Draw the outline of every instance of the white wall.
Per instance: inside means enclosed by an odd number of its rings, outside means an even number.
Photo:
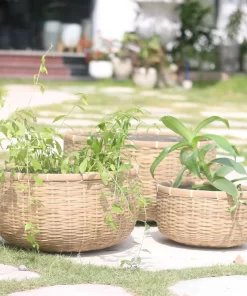
[[[219,13],[217,27],[221,33],[221,36],[226,39],[227,38],[226,29],[225,31],[227,24],[228,24],[230,15],[238,8],[239,0],[220,0],[219,11]],[[238,37],[238,42],[243,42],[243,40],[247,38],[247,6],[246,1],[242,1],[243,5],[242,3],[241,9],[243,10],[245,14],[244,21],[242,22]]]
[[[135,25],[136,9],[137,7],[134,0],[95,0],[95,4],[92,18],[93,20],[93,39],[94,43],[98,43],[97,42],[98,31],[100,31],[101,37],[112,40],[121,40],[124,33],[128,31],[132,31],[135,30]],[[94,45],[98,48],[97,44]]]

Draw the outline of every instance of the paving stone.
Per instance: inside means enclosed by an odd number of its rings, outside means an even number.
[[[201,105],[200,104],[191,102],[175,102],[177,103],[172,103],[172,107],[179,108],[197,108]]]
[[[159,96],[161,99],[170,100],[185,101],[186,99],[186,97],[182,95],[170,94],[159,94]]]
[[[32,279],[41,277],[37,273],[29,271],[23,271],[19,270],[19,268],[12,266],[1,264],[0,265],[0,281],[13,280],[21,281],[27,279]]]
[[[69,126],[72,127],[77,126],[75,127],[83,126],[81,127],[90,126],[96,126],[96,125],[99,120],[98,121],[96,117],[95,120],[84,119],[82,115],[81,117],[83,119],[68,119],[64,122]],[[54,118],[50,118],[40,117],[42,118],[38,118],[37,121],[39,124],[43,124],[52,125]]]
[[[182,281],[176,284],[169,289],[173,294],[175,296],[234,296],[247,296],[247,286],[246,284],[247,280],[247,276],[221,276],[223,277],[204,278],[186,281]]]
[[[205,111],[201,112],[201,116],[202,115],[206,117],[213,116],[219,114],[225,118],[231,118],[235,119],[239,118],[243,119],[247,119],[247,112],[229,112],[229,111],[222,108],[217,110],[216,110],[214,106],[214,110],[213,112],[209,111]]]
[[[157,228],[152,226],[145,236],[143,244],[143,249],[149,250],[152,253],[140,252],[141,262],[140,268],[152,271],[160,270],[179,269],[198,267],[203,267],[217,265],[227,265],[234,264],[235,259],[239,254],[247,263],[247,244],[241,246],[228,249],[218,249],[194,247],[186,246],[182,244],[179,244],[168,239],[159,232]],[[139,248],[139,245],[133,244],[134,241],[140,243],[141,243],[145,227],[137,226],[129,237],[123,242],[110,248],[104,250],[82,253],[79,255],[68,256],[67,258],[79,264],[94,264],[99,266],[120,267],[121,261],[124,260],[129,260],[137,256]]]
[[[131,294],[127,293],[123,288],[105,285],[83,284],[81,285],[62,285],[49,287],[45,287],[33,290],[9,294],[9,296],[52,296],[56,295],[63,296],[71,296],[69,295],[78,296],[83,296],[81,295],[90,296],[131,296]]]
[[[162,94],[158,91],[152,90],[148,90],[146,91],[142,91],[138,94],[141,96],[148,97],[154,97],[158,95],[160,95]]]
[[[109,94],[132,94],[136,92],[134,88],[128,87],[106,87],[99,89],[102,93]]]

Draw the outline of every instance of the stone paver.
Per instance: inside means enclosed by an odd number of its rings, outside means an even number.
[[[122,94],[132,94],[136,92],[137,91],[133,88],[129,87],[104,87],[100,89],[99,88],[100,92],[107,94],[113,94],[117,95]]]
[[[6,105],[4,108],[0,110],[0,119],[7,119],[17,108],[22,109],[28,106],[33,107],[52,104],[60,103],[66,100],[73,100],[77,98],[77,96],[64,92],[60,91],[50,90],[46,90],[44,94],[41,93],[38,88],[31,85],[6,85],[5,88],[8,92],[7,100]]]
[[[221,249],[199,248],[187,246],[173,242],[164,237],[158,230],[157,227],[152,227],[148,232],[144,240],[143,248],[148,250],[152,253],[142,252],[141,253],[142,262],[140,267],[143,269],[153,271],[157,270],[180,269],[194,267],[212,266],[219,264],[227,265],[232,264],[239,254],[247,263],[247,244],[242,246],[228,249]],[[108,266],[113,267],[119,267],[123,259],[131,259],[138,255],[139,245],[132,244],[134,241],[140,243],[143,237],[144,229],[142,226],[136,226],[130,237],[122,243],[105,250],[83,253],[78,256],[68,256],[69,259],[80,264],[91,264]]]
[[[222,136],[231,136],[242,139],[247,139],[247,130],[245,129],[240,129],[234,128],[236,129],[219,128],[205,128],[207,129],[203,129],[203,133],[207,133],[214,134]]]
[[[126,291],[119,287],[110,286],[104,285],[83,284],[81,285],[62,285],[49,287],[45,287],[34,290],[20,292],[9,294],[9,296],[53,296],[57,295],[62,296],[71,296],[69,295],[78,296],[83,296],[81,295],[90,296],[130,296],[132,295],[126,292]]]
[[[21,280],[38,278],[41,277],[37,273],[29,271],[20,271],[17,267],[1,264],[0,265],[0,281],[12,280],[16,280],[21,281]]]
[[[166,100],[170,100],[174,101],[172,100],[182,101],[186,101],[186,97],[182,95],[172,94],[159,94],[159,98]]]
[[[219,109],[217,112],[214,107],[214,112],[209,111],[205,111],[201,112],[201,116],[202,115],[206,117],[213,116],[218,114],[219,115],[224,116],[224,118],[231,118],[235,119],[239,118],[243,119],[247,119],[247,112],[230,112],[226,110],[222,109]]]
[[[247,296],[247,276],[221,276],[223,277],[204,278],[186,281],[182,281],[176,284],[169,289],[173,294],[171,295],[178,296],[236,296]]]

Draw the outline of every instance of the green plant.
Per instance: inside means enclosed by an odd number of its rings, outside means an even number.
[[[166,57],[165,52],[161,45],[160,40],[160,36],[156,35],[149,39],[145,39],[140,37],[134,33],[125,33],[123,40],[123,48],[130,50],[132,59],[132,63],[137,67],[143,67],[147,68],[150,67],[154,67],[158,70],[165,67],[166,61]]]
[[[229,210],[235,209],[241,197],[241,185],[236,185],[235,183],[244,179],[247,177],[229,180],[225,177],[231,172],[234,171],[240,174],[246,175],[247,174],[242,164],[236,162],[236,156],[239,155],[237,148],[229,143],[224,137],[212,134],[205,134],[199,135],[200,131],[209,124],[215,121],[223,122],[229,129],[229,124],[227,120],[217,116],[210,117],[204,120],[193,130],[189,129],[180,121],[174,117],[170,116],[165,116],[160,119],[165,126],[184,139],[183,140],[175,144],[164,149],[152,164],[150,171],[153,177],[156,168],[165,157],[171,152],[180,149],[180,161],[183,167],[179,173],[172,187],[179,187],[181,183],[183,175],[187,170],[199,179],[206,178],[207,182],[195,185],[191,189],[204,190],[223,191],[232,196],[235,203],[234,207]],[[228,157],[217,158],[210,161],[206,162],[205,158],[206,154],[210,149],[214,149],[216,147],[221,148],[234,157],[234,159],[226,158]],[[201,148],[198,146],[199,142],[205,140],[210,140],[213,142]]]
[[[92,60],[93,61],[110,61],[110,58],[108,53],[97,50],[98,51],[92,51],[87,54],[86,57],[87,62],[88,62]]]
[[[210,53],[212,49],[212,34],[213,26],[207,25],[207,19],[211,13],[211,7],[205,7],[200,1],[196,0],[187,0],[177,6],[181,23],[180,31],[178,36],[175,40],[174,45],[172,51],[172,55],[175,62],[182,68],[183,68],[185,61],[191,58],[200,58],[206,54],[204,53]]]

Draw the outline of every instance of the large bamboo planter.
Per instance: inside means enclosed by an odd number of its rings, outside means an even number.
[[[167,132],[162,132],[155,130],[156,131],[142,132],[140,131],[137,133],[129,135],[129,143],[134,144],[138,149],[132,149],[130,152],[132,163],[137,163],[139,167],[139,179],[141,180],[142,184],[143,193],[146,198],[150,199],[151,203],[146,210],[146,216],[143,210],[137,219],[142,220],[146,219],[149,220],[156,220],[156,197],[157,193],[156,184],[156,180],[161,181],[175,179],[179,171],[182,167],[179,160],[180,151],[175,151],[169,154],[159,166],[156,171],[155,180],[151,177],[150,170],[151,165],[155,159],[165,147],[172,145],[182,139],[174,134]],[[80,130],[74,133],[65,134],[64,141],[64,154],[80,150],[85,145],[87,137],[86,135],[87,131]],[[208,161],[212,159],[216,158],[216,149],[214,149],[209,151],[206,157]],[[187,174],[184,175],[184,180],[192,180],[195,178]],[[200,143],[201,147],[209,143],[209,141],[204,141]]]
[[[114,186],[105,186],[102,181],[98,173],[88,173],[86,174],[62,174],[38,175],[43,181],[43,185],[39,185],[34,182],[31,176],[18,174],[14,177],[8,174],[1,188],[0,197],[0,235],[8,242],[25,248],[30,246],[26,239],[26,233],[24,229],[26,223],[31,222],[39,227],[40,233],[36,238],[41,250],[51,252],[78,252],[102,249],[119,243],[128,237],[131,233],[135,225],[138,212],[138,202],[135,196],[128,196],[128,202],[134,207],[134,213],[130,211],[126,200],[123,206],[123,212],[120,214],[112,214],[113,220],[117,225],[119,229],[115,230],[105,222],[106,213],[110,210],[113,204],[117,202],[119,197],[113,196]],[[131,183],[136,181],[137,169],[132,168],[124,177],[124,186],[129,187]],[[24,190],[18,189],[18,185],[23,185],[31,190]]]
[[[247,242],[247,207],[241,204],[236,211],[231,213],[227,210],[234,205],[232,197],[223,192],[193,190],[174,188],[171,187],[172,183],[165,182],[157,186],[157,222],[159,230],[168,238],[177,242],[189,245],[221,248],[222,247],[231,247],[241,245]],[[183,187],[190,186],[194,183],[189,182],[184,182]],[[246,202],[247,198],[247,191],[243,191],[243,198]]]

